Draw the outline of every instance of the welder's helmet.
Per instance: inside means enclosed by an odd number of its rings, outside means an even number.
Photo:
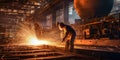
[[[62,29],[65,25],[65,24],[61,22],[60,24],[59,22],[59,24]]]
[[[65,25],[65,24],[61,22],[58,22],[57,25],[61,31],[62,30],[64,29],[62,29]]]

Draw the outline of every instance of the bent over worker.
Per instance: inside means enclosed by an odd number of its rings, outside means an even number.
[[[61,22],[62,23],[57,23],[57,25],[61,31],[63,31],[65,35],[62,41],[63,42],[65,42],[65,51],[66,51],[70,50],[68,51],[73,52],[74,48],[74,41],[76,36],[76,32],[75,31],[72,27]]]

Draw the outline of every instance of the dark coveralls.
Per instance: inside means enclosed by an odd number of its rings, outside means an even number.
[[[62,28],[65,34],[65,38],[64,36],[62,43],[64,40],[66,44],[65,45],[65,50],[69,50],[71,53],[74,49],[74,42],[76,35],[76,33],[74,29],[70,26],[68,25],[64,25],[66,26]]]

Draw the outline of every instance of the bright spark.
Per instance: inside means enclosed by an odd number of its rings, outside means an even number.
[[[28,43],[28,45],[36,45],[34,46],[39,45],[47,45],[51,43],[45,40],[38,40],[37,38],[33,37],[31,37]]]
[[[17,33],[17,37],[22,39],[21,40],[22,43],[19,44],[32,45],[36,46],[41,45],[48,45],[53,44],[47,40],[42,40],[38,39],[36,35],[37,35],[34,24],[33,22],[25,22],[21,24],[20,25],[20,29]],[[37,32],[39,33],[38,30]]]

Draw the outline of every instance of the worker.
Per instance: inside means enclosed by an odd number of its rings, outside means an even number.
[[[35,22],[34,25],[35,33],[37,38],[40,39],[42,35],[42,29],[40,25],[38,24],[40,23]]]
[[[57,25],[60,30],[64,32],[65,35],[62,41],[63,42],[65,42],[65,51],[68,51],[73,52],[74,48],[74,41],[76,36],[76,32],[75,31],[72,27],[61,22],[58,22]]]

